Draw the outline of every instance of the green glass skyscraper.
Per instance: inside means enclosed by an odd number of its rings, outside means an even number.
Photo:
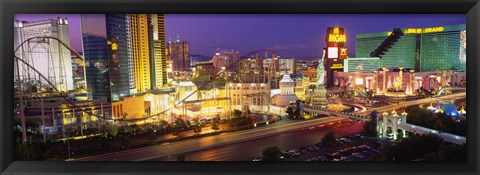
[[[356,56],[359,58],[350,58],[346,61],[345,72],[370,72],[382,67],[408,67],[420,72],[452,69],[461,72],[466,70],[466,46],[465,37],[466,24],[461,25],[443,26],[420,28],[402,28],[403,35],[389,45],[385,52],[378,56],[372,55],[373,52],[380,47],[386,40],[390,36],[391,32],[386,32],[363,34],[358,34],[356,38]]]

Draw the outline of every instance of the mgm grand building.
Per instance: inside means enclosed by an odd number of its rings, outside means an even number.
[[[356,87],[363,90],[375,90],[376,94],[384,94],[388,89],[395,88],[413,95],[413,91],[421,87],[428,89],[437,89],[448,86],[461,86],[465,84],[466,79],[465,75],[466,65],[466,24],[460,25],[442,26],[422,28],[396,28],[391,31],[363,34],[357,34],[356,39],[356,54],[357,58],[351,58],[345,59],[344,66],[344,72],[336,72],[335,77],[335,85]]]

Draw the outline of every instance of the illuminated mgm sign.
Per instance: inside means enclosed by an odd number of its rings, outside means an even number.
[[[329,42],[342,43],[346,42],[346,36],[343,34],[329,34],[328,41]]]
[[[330,27],[327,29],[328,33],[327,38],[326,38],[328,43],[345,43],[346,41],[346,36],[343,28],[334,27]]]
[[[326,51],[327,49],[327,58],[338,59],[336,58],[343,59],[348,58],[347,49],[344,45],[346,41],[346,35],[343,28],[334,27],[331,27],[327,28],[327,33],[326,38],[327,46]]]

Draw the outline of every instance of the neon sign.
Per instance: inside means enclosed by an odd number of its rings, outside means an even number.
[[[342,43],[346,42],[346,36],[343,34],[329,34],[328,41],[329,42]]]
[[[348,51],[346,47],[344,48],[339,48],[339,57],[340,59],[344,59],[348,58]]]
[[[334,69],[344,68],[344,65],[342,64],[332,64],[331,68]]]
[[[440,26],[438,27],[432,27],[421,29],[423,28],[407,28],[402,32],[405,34],[418,34],[427,33],[442,32],[444,31],[444,27]],[[392,34],[392,32],[388,32],[387,34],[388,36]]]
[[[425,28],[424,30],[424,33],[438,32],[442,32],[444,29],[444,27],[433,27],[429,28]]]
[[[333,27],[334,28],[330,27],[327,30],[328,35],[327,36],[327,42],[334,43],[342,43],[346,42],[346,36],[343,30],[343,28]]]

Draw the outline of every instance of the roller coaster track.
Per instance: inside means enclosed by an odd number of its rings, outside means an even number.
[[[230,70],[238,64],[243,59],[241,58],[235,62],[229,65],[226,69],[222,69],[219,73],[215,74],[209,81],[203,84],[196,90],[185,97],[180,101],[173,106],[177,106],[183,103],[190,97],[206,86],[211,83],[220,75],[224,72]],[[28,39],[24,41],[15,49],[15,54],[20,47],[27,42],[34,39],[51,39],[56,40],[82,60],[85,58],[79,54],[73,49],[57,37],[47,36],[43,36],[41,37],[33,37]],[[15,55],[14,57],[18,64],[20,62],[24,64],[30,68],[34,71],[39,74],[39,76],[43,79],[58,93],[61,92],[42,74],[39,71],[29,64],[26,61]],[[142,118],[128,119],[109,119],[107,120],[122,121],[126,121],[124,122],[133,121],[140,121],[151,118],[159,116],[173,109],[175,107],[171,107],[166,109],[161,112],[148,116]],[[65,96],[61,97],[68,103],[73,106],[74,109],[83,109],[79,107],[73,102]],[[246,55],[249,56],[255,54],[262,51],[268,51],[273,53],[273,50],[269,49],[261,49],[250,53]],[[82,111],[92,116],[102,119],[107,119],[103,116],[99,116],[92,113],[88,111]],[[25,115],[23,112],[23,107],[22,110],[21,115]],[[19,98],[22,99],[23,97]]]

